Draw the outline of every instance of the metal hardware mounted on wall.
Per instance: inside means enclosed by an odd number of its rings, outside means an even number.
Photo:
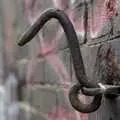
[[[112,85],[108,85],[107,84],[107,82],[104,81],[103,83],[106,83],[106,84],[105,86],[101,81],[94,83],[96,82],[92,82],[88,81],[85,71],[80,49],[79,44],[76,33],[72,24],[65,12],[61,10],[55,9],[50,9],[46,11],[36,20],[36,22],[26,31],[25,32],[20,39],[17,44],[20,46],[22,46],[29,42],[39,31],[42,27],[43,29],[44,24],[51,19],[54,18],[58,20],[62,26],[67,37],[67,39],[73,62],[73,64],[75,72],[76,77],[78,81],[78,83],[72,87],[69,93],[69,99],[71,103],[71,104],[77,111],[85,113],[88,113],[96,111],[100,106],[101,104],[102,97],[104,94],[115,95],[119,95],[120,93],[120,86],[114,86],[110,83]],[[94,97],[93,101],[89,104],[84,104],[80,101],[78,97],[80,89],[84,95],[85,95]],[[103,46],[102,47],[101,46],[99,50],[100,52],[103,47],[104,49],[104,46]],[[107,54],[110,50],[109,48],[107,51]],[[110,76],[110,73],[109,73],[107,77]],[[113,79],[114,79],[114,76],[111,75]],[[99,65],[100,61],[97,65],[95,66]],[[119,76],[118,74],[118,78],[120,78]],[[99,55],[98,58],[99,60]],[[105,57],[107,57],[106,55]],[[101,79],[102,81],[102,78]]]

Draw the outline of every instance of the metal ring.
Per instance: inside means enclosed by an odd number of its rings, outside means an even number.
[[[94,96],[94,97],[91,103],[89,104],[85,104],[80,101],[78,97],[79,93],[80,89],[81,90],[82,87],[79,83],[75,85],[70,89],[69,94],[69,99],[71,104],[73,108],[80,112],[85,113],[90,113],[95,111],[100,107],[102,98],[102,94],[101,94]]]

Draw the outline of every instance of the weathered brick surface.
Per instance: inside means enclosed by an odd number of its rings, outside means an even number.
[[[48,88],[48,89],[40,87],[41,86],[34,86],[36,87],[32,88],[32,92],[31,95],[32,93],[31,99],[32,97],[32,104],[38,111],[46,113],[47,112],[48,112],[53,109],[56,105],[56,90],[54,89],[49,88],[51,89]]]
[[[39,63],[38,64],[35,71],[34,80],[37,85],[33,85],[32,88],[24,90],[23,93],[27,92],[25,93],[27,94],[23,94],[24,100],[27,101],[33,106],[40,112],[46,114],[52,111],[56,111],[55,110],[56,105],[58,108],[62,106],[64,109],[64,107],[69,111],[71,111],[71,107],[69,103],[63,90],[58,88],[58,86],[54,88],[52,87],[56,84],[64,83],[60,81],[59,73],[62,71],[55,71],[50,62],[48,62],[46,58],[43,62]],[[110,43],[114,49],[118,64],[120,64],[120,47],[119,49],[120,42],[120,38],[112,39],[112,38],[120,33],[119,20],[120,20],[119,9],[118,11],[118,15],[113,17],[113,23],[110,22],[110,21],[106,23],[99,33],[95,38],[91,38],[88,32],[88,41],[85,45],[80,46],[84,63],[87,76],[90,81],[92,80],[94,81],[96,80],[94,74],[94,68],[96,60],[96,57],[98,49],[101,44],[106,44]],[[89,114],[89,120],[119,120],[120,116],[119,112],[120,108],[119,106],[120,102],[119,103],[120,99],[118,98],[115,100],[106,99],[105,96],[102,102],[102,106],[96,112]],[[72,66],[72,61],[70,53],[67,45],[67,41],[65,35],[63,35],[59,43],[59,48],[58,46],[59,51],[57,51],[56,56],[58,56],[63,63],[64,66],[67,71],[69,79],[69,83],[72,84],[76,82],[76,79],[74,74],[74,70]],[[42,31],[43,33],[44,40],[48,41],[52,39],[56,35],[54,34],[57,30],[59,25],[57,21],[53,20],[50,21],[50,22],[46,24]],[[20,50],[18,50],[20,53],[18,57],[20,60],[20,58],[29,57],[31,60],[31,56],[33,57],[35,53],[35,46],[33,46],[31,42],[29,45],[24,47],[25,48],[20,48]],[[20,71],[20,76],[25,76],[27,68],[27,63],[25,66],[24,64],[19,66]],[[92,15],[91,17],[92,8],[90,4],[89,9],[89,19],[92,19]],[[45,86],[40,86],[38,85],[39,83],[50,84],[49,88]],[[110,32],[112,25],[113,27],[113,35],[107,34]],[[50,2],[48,5],[42,8],[42,11],[50,6]],[[84,9],[80,11],[82,12],[79,14],[80,18],[83,14]],[[32,48],[34,49],[32,50],[31,50],[29,55],[28,56],[28,51]],[[52,59],[53,64],[56,64],[54,59]],[[96,7],[96,3],[94,3],[93,8]],[[82,38],[81,40],[79,36],[80,44],[82,40]],[[33,44],[35,45],[35,41]],[[64,78],[63,76],[60,77]],[[99,20],[98,23],[99,25]]]
[[[120,18],[120,1],[117,1],[117,9],[116,14],[113,18],[113,24],[114,30],[114,34],[119,34],[120,32],[120,28],[119,24]]]
[[[88,77],[88,80],[93,80],[94,78],[93,74],[95,61],[96,61],[96,56],[99,45],[93,46],[85,46],[87,45],[83,46],[82,45],[81,50],[83,60],[86,73]],[[74,72],[74,68],[72,68],[72,81],[76,81],[75,75]]]
[[[71,81],[71,67],[70,56],[69,49],[64,49],[66,50],[61,51],[54,56],[56,57],[49,56],[53,59],[52,60],[52,64],[50,63],[47,59],[46,61],[45,68],[45,81],[48,83],[52,84],[61,83],[61,81],[68,81],[68,77],[69,79],[70,77],[69,81]],[[53,66],[52,68],[52,65],[53,64],[55,64],[55,67],[60,67],[58,69],[58,70],[57,72],[54,68]],[[60,60],[60,61],[58,61],[54,60],[57,59],[60,58]],[[62,66],[60,65],[61,63],[59,62],[61,61],[62,63]],[[66,73],[63,72],[65,71]]]
[[[30,108],[31,106],[31,111],[27,112],[28,116],[31,116],[32,109],[35,109],[38,113],[34,113],[36,116],[39,113],[41,113],[38,115],[41,115],[46,118],[48,116],[46,115],[51,115],[53,113],[55,115],[59,115],[59,113],[57,113],[57,110],[61,110],[60,109],[65,111],[68,110],[72,110],[70,104],[69,106],[69,101],[67,101],[65,93],[65,91],[59,87],[55,86],[52,87],[48,85],[43,86],[39,85],[35,85],[31,87],[25,87],[23,90],[23,97],[24,95],[23,100],[25,103],[26,101]],[[33,120],[32,118],[31,120]],[[21,111],[22,113],[22,110]]]

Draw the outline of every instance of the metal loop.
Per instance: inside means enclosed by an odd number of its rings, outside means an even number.
[[[84,104],[80,101],[78,97],[79,93],[80,89],[81,91],[82,86],[79,84],[77,84],[73,86],[69,92],[69,97],[70,103],[71,103],[73,108],[80,112],[86,113],[90,113],[95,111],[100,107],[102,98],[102,94],[101,94],[94,96],[94,97],[91,103],[89,104]]]

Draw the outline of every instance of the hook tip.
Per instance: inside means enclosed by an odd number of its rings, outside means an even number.
[[[25,44],[23,40],[21,39],[20,38],[17,42],[18,47],[19,46],[23,46]]]

